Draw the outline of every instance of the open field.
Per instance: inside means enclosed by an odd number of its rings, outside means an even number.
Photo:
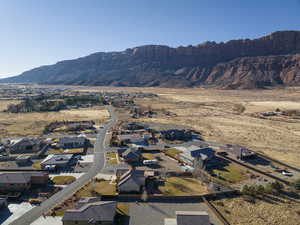
[[[240,197],[236,198],[213,201],[213,203],[221,212],[231,224],[238,225],[277,225],[281,224],[290,225],[296,225],[300,224],[300,204],[288,201],[285,199],[277,197],[272,197],[272,200],[268,199],[264,200],[258,200],[254,203],[250,203],[244,200]]]
[[[21,102],[17,100],[0,100],[0,111],[6,110],[8,106],[8,105],[13,104],[17,104]]]
[[[221,90],[197,88],[189,89],[177,89],[147,88],[142,91],[152,92],[158,94],[161,98],[148,100],[139,100],[139,104],[150,106],[154,109],[165,109],[178,115],[174,117],[139,118],[140,121],[167,124],[173,124],[186,126],[201,132],[203,138],[208,141],[213,141],[221,143],[240,144],[257,151],[263,152],[277,159],[295,166],[300,166],[299,150],[300,144],[300,121],[293,121],[283,118],[279,121],[257,118],[251,114],[269,111],[273,111],[277,109],[284,110],[300,109],[300,88],[275,89],[271,90]],[[238,110],[244,107],[243,111]]]
[[[17,114],[11,113],[0,113],[0,137],[9,137],[31,135],[42,135],[44,128],[48,123],[56,121],[71,120],[77,121],[84,120],[94,120],[98,124],[104,123],[108,118],[108,113],[104,107],[95,107],[95,108],[75,110],[65,110],[58,112],[34,113],[21,113]]]

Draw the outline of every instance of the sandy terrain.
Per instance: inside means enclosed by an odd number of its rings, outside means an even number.
[[[0,137],[9,137],[31,135],[38,135],[42,134],[45,124],[46,126],[49,122],[58,121],[69,120],[74,120],[78,121],[83,120],[94,120],[97,124],[104,123],[108,118],[108,114],[107,110],[103,107],[100,107],[91,109],[71,110],[65,110],[58,112],[36,113],[21,113],[17,114],[9,113],[0,113]]]

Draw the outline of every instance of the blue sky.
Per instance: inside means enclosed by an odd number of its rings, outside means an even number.
[[[2,0],[0,6],[0,27],[1,31],[0,40],[1,45],[0,52],[0,77],[16,75],[24,71],[41,65],[52,64],[60,60],[76,58],[100,51],[117,51],[136,46],[148,44],[162,44],[175,47],[181,45],[195,45],[208,40],[217,42],[243,38],[256,38],[278,30],[300,30],[300,0],[250,0],[246,1],[240,0]]]

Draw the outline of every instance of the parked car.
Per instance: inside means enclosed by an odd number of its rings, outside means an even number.
[[[293,176],[293,174],[291,172],[283,170],[282,173],[284,176]]]

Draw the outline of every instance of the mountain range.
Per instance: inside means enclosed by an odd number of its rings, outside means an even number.
[[[52,65],[42,66],[25,72],[17,76],[1,79],[0,83],[33,83],[46,84],[120,86],[141,86],[180,87],[192,87],[204,85],[233,89],[263,88],[270,86],[289,86],[300,85],[300,31],[278,31],[257,39],[244,39],[218,43],[214,42],[207,42],[194,46],[179,47],[175,48],[161,45],[148,45],[131,48],[118,52],[98,52],[82,58],[62,61]]]

